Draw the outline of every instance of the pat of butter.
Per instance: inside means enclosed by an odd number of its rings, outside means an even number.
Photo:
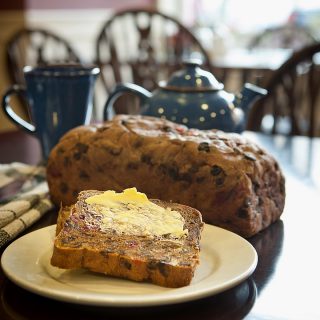
[[[119,234],[123,233],[129,235],[156,236],[169,235],[167,237],[180,238],[186,235],[188,231],[184,229],[184,219],[179,212],[159,206],[148,200],[147,196],[143,193],[138,192],[136,188],[129,188],[120,193],[113,191],[107,191],[101,194],[90,197],[85,200],[85,202],[95,207],[95,209],[103,215],[101,228],[104,230],[112,229]]]
[[[127,188],[129,189],[125,189],[122,193],[116,193],[115,191],[111,190],[105,191],[104,193],[93,196],[86,199],[86,203],[91,204],[95,204],[105,206],[123,202],[128,203],[145,203],[149,202],[149,201],[147,197],[144,193],[138,192],[136,188]]]

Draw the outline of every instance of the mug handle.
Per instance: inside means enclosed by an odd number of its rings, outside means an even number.
[[[2,106],[5,113],[11,121],[12,121],[16,124],[21,128],[31,134],[34,134],[36,130],[35,126],[28,122],[24,120],[18,115],[15,112],[10,105],[10,96],[14,94],[22,96],[26,99],[27,92],[26,94],[26,89],[24,86],[18,85],[14,85],[8,89],[4,94],[2,101]]]
[[[148,99],[152,96],[152,93],[140,86],[135,84],[127,83],[121,83],[116,85],[115,89],[110,94],[105,104],[103,113],[104,119],[104,120],[108,120],[108,110],[113,107],[114,102],[124,93],[127,92],[132,93],[138,96],[142,101],[142,103]]]

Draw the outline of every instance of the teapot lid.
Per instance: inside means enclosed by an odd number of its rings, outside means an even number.
[[[198,59],[191,59],[183,62],[185,68],[181,70],[174,72],[171,77],[167,82],[163,81],[160,82],[159,85],[162,89],[173,91],[188,92],[195,92],[214,91],[223,89],[224,85],[216,79],[213,74],[200,68],[202,62]]]

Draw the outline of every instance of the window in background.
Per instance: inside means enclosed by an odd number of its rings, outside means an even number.
[[[174,1],[166,0],[159,0],[158,3],[160,9],[177,17],[184,23],[192,28],[208,49],[224,51],[234,47],[241,48],[247,47],[248,44],[253,37],[265,29],[291,23],[310,28],[315,38],[320,39],[320,0],[274,0],[268,1],[246,0],[178,0]]]

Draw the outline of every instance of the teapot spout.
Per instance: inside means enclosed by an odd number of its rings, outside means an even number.
[[[245,130],[248,118],[248,115],[251,108],[254,102],[263,97],[267,95],[267,90],[265,89],[249,83],[245,83],[245,84],[240,94],[241,95],[236,95],[234,100],[233,102],[236,108],[237,108],[243,112],[243,117],[241,121],[239,123],[235,130],[237,132],[241,132]]]
[[[246,118],[248,115],[248,113],[251,107],[255,101],[267,95],[267,90],[265,89],[249,83],[246,83],[243,88],[241,92],[240,96],[236,97],[234,102],[235,106],[243,110]]]

